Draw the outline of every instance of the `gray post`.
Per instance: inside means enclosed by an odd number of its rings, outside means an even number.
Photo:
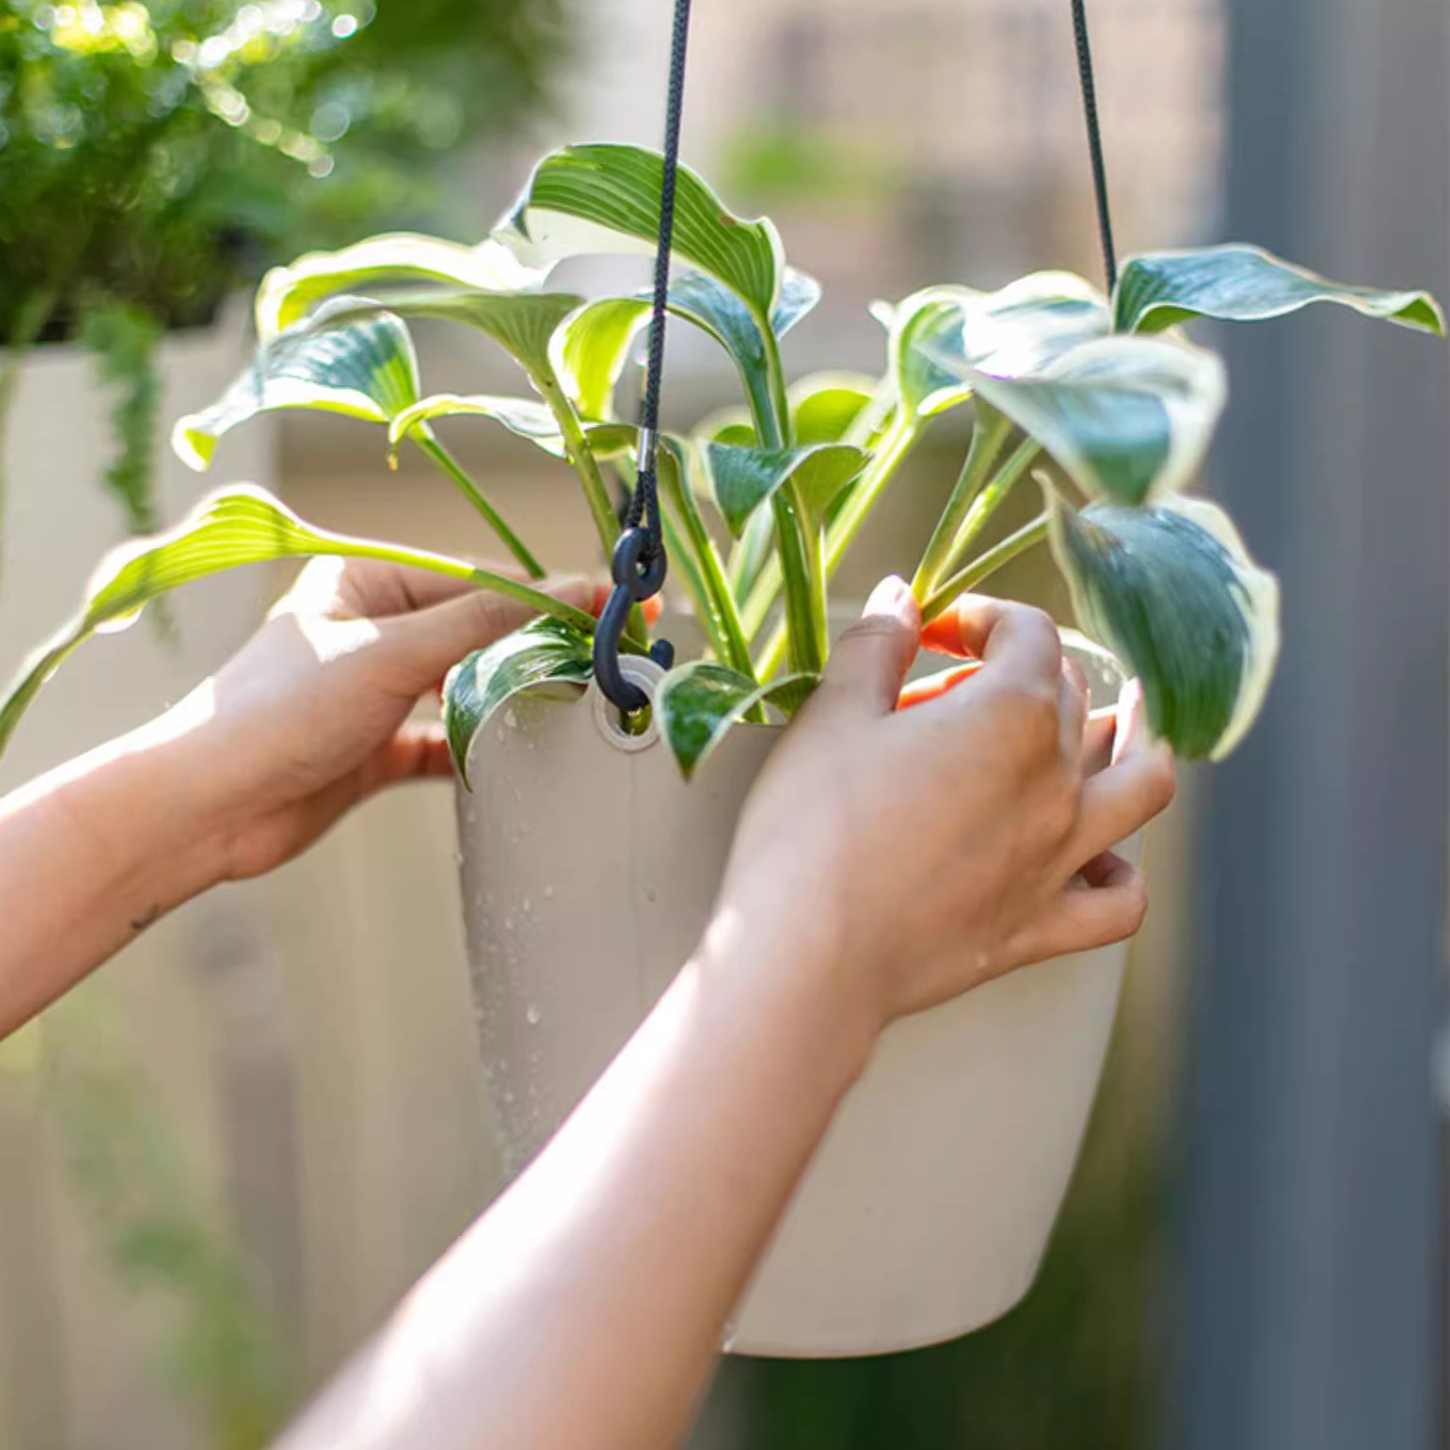
[[[1440,1443],[1435,1388],[1443,1373],[1439,1130],[1431,1089],[1431,1050],[1442,1011],[1447,827],[1447,544],[1450,540],[1450,369],[1443,344],[1322,309],[1315,315],[1226,334],[1234,396],[1215,467],[1216,485],[1258,556],[1281,573],[1285,597],[1285,659],[1266,714],[1248,744],[1208,782],[1199,882],[1200,941],[1193,990],[1184,1114],[1184,1265],[1168,1443],[1189,1450],[1427,1450]],[[1228,230],[1346,279],[1446,289],[1450,258],[1450,18],[1443,0],[1232,0]]]

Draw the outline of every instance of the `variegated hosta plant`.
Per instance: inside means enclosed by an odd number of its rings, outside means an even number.
[[[1152,727],[1184,757],[1221,757],[1244,735],[1264,696],[1278,648],[1277,589],[1218,506],[1192,494],[1227,396],[1222,362],[1179,332],[1193,318],[1259,321],[1321,301],[1443,336],[1442,312],[1428,295],[1336,284],[1250,246],[1232,245],[1130,258],[1111,298],[1069,273],[1036,273],[993,293],[946,284],[873,309],[887,331],[885,374],[878,379],[836,374],[786,381],[780,343],[818,302],[819,286],[788,265],[774,225],[734,215],[699,176],[681,172],[670,309],[723,347],[738,371],[744,405],[664,442],[660,473],[672,579],[687,592],[707,644],[702,658],[678,665],[658,689],[653,707],[684,771],[693,770],[736,719],[796,710],[826,664],[828,583],[907,457],[942,414],[971,403],[975,427],[958,481],[915,573],[914,588],[928,619],[1021,552],[1046,542],[1070,587],[1080,627],[1142,678]],[[480,553],[495,535],[528,577],[542,577],[540,562],[435,434],[436,419],[466,415],[506,427],[572,467],[606,557],[618,533],[620,492],[631,481],[636,428],[616,412],[616,387],[634,356],[650,309],[641,294],[588,299],[548,287],[553,267],[580,254],[653,252],[663,168],[657,153],[599,144],[547,155],[496,232],[474,247],[417,235],[381,235],[336,253],[309,255],[265,278],[255,308],[260,345],[253,364],[212,407],[176,425],[176,450],[204,471],[221,436],[267,410],[305,407],[348,414],[378,428],[380,455],[416,447],[446,475],[481,518]],[[101,566],[80,613],[28,663],[0,712],[0,747],[45,679],[89,634],[135,615],[149,600],[202,575],[280,556],[331,554],[389,559],[471,580],[536,604],[542,617],[510,638],[459,663],[446,688],[445,715],[460,766],[478,727],[512,693],[548,682],[589,679],[592,620],[524,584],[463,561],[314,529],[256,488],[218,491],[173,531],[116,552]],[[510,355],[522,373],[516,396],[424,391],[408,327],[412,318],[438,318],[483,332]],[[1044,504],[1034,521],[983,550],[984,532],[996,509],[1034,476]],[[636,613],[624,647],[644,651],[647,627]]]

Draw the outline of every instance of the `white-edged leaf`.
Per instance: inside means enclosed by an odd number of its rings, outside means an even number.
[[[1223,364],[1215,354],[1172,340],[1117,335],[1077,347],[1037,375],[1001,378],[976,370],[965,374],[973,388],[1045,448],[1088,495],[1128,504],[1140,504],[1153,492],[1175,491],[1186,485],[1201,465],[1227,398]]]
[[[368,319],[383,311],[402,317],[451,321],[469,326],[496,340],[535,381],[555,380],[549,351],[552,336],[562,321],[579,307],[583,300],[578,295],[547,292],[502,293],[428,288],[381,293],[370,299],[341,299],[327,306],[330,325]]]
[[[1198,316],[1238,322],[1276,318],[1313,304],[1328,303],[1344,306],[1369,317],[1445,337],[1444,314],[1435,299],[1425,291],[1390,291],[1335,282],[1253,245],[1231,243],[1216,246],[1139,255],[1125,261],[1115,295],[1115,326],[1119,332],[1158,332]]]
[[[252,361],[214,405],[177,421],[172,434],[172,448],[189,467],[202,472],[210,466],[218,440],[227,432],[260,413],[289,408],[312,408],[384,423],[417,402],[419,390],[418,364],[411,337],[399,317],[374,308],[367,318],[346,323],[361,300],[343,297],[324,304],[308,322],[261,343]]]
[[[651,255],[656,251],[664,161],[658,152],[626,145],[605,144],[567,147],[548,155],[538,164],[515,205],[495,234],[527,267],[545,269],[568,257],[615,252]],[[780,298],[784,265],[780,237],[769,220],[747,220],[732,214],[693,169],[679,167],[673,249],[679,259],[712,276],[743,300],[762,329],[770,326]]]
[[[587,684],[592,675],[592,635],[555,618],[540,618],[467,657],[448,674],[443,691],[443,719],[451,753],[463,783],[471,788],[466,764],[475,736],[499,707],[521,691],[553,683]]]
[[[819,444],[787,449],[766,449],[707,442],[701,451],[716,503],[733,535],[740,537],[752,513],[786,483],[795,480],[809,509],[819,518],[839,491],[860,473],[869,456],[862,450],[845,444]]]
[[[614,415],[613,401],[615,386],[626,365],[635,339],[649,321],[649,305],[636,297],[610,297],[585,304],[562,321],[551,340],[551,362],[563,388],[584,418],[611,419]]]
[[[1271,679],[1279,648],[1279,593],[1276,578],[1252,561],[1226,512],[1209,502],[1177,495],[1138,509],[1099,503],[1077,512],[1059,498],[1052,501],[1050,536],[1054,553],[1071,589],[1079,623],[1085,632],[1122,658],[1142,680],[1151,728],[1185,758],[1222,758],[1240,741],[1259,711]]]
[[[652,307],[650,296],[641,294],[631,298],[608,298],[587,304],[563,322],[553,340],[552,357],[556,373],[584,417],[611,418],[614,388],[627,363],[636,337],[647,327]],[[744,302],[713,278],[698,271],[683,271],[671,281],[668,304],[671,315],[689,322],[715,339],[727,351],[756,410],[774,408],[769,352],[760,329]],[[812,279],[786,268],[781,300],[773,319],[779,337],[820,297],[820,286]]]
[[[1043,272],[1027,275],[992,293],[956,286],[938,286],[921,290],[894,307],[878,304],[874,312],[888,328],[890,365],[898,396],[908,411],[925,420],[971,397],[970,373],[980,370],[1003,378],[1042,371],[1071,349],[1109,335],[1112,320],[1107,302],[1090,283],[1070,272]]]
[[[821,285],[815,278],[787,265],[783,271],[779,295],[771,317],[771,326],[777,338],[782,338],[817,306],[823,294]]]
[[[563,447],[557,421],[547,405],[537,400],[507,396],[436,394],[423,399],[395,415],[389,424],[389,443],[394,449],[412,429],[438,417],[481,416],[493,419],[513,433],[549,447],[549,451],[556,452]]]
[[[653,708],[662,738],[669,746],[687,780],[723,740],[730,728],[758,705],[770,705],[791,716],[804,703],[819,682],[818,675],[794,674],[762,687],[747,676],[718,663],[696,661],[674,668],[657,688]]]
[[[179,525],[161,534],[129,541],[106,555],[87,585],[81,611],[24,662],[0,706],[0,752],[4,748],[25,709],[70,653],[97,631],[116,631],[134,622],[148,603],[183,585],[237,567],[291,557],[330,556],[379,559],[443,574],[504,595],[564,618],[577,629],[591,632],[594,620],[584,612],[565,605],[520,582],[442,555],[334,533],[310,526],[265,491],[249,486],[235,486],[212,493]]]
[[[472,246],[414,233],[392,233],[375,236],[340,250],[306,254],[289,265],[270,269],[261,282],[254,307],[259,338],[268,339],[301,320],[321,299],[336,293],[370,289],[380,282],[435,282],[458,288],[496,292],[525,291],[538,286],[542,275],[523,266],[513,252],[492,238]]]

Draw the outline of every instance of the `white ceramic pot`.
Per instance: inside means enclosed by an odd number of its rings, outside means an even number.
[[[6,424],[3,497],[0,508],[0,688],[28,653],[78,610],[86,581],[105,552],[128,536],[123,510],[102,482],[116,445],[109,416],[114,400],[97,385],[94,358],[72,344],[46,344],[28,354]],[[254,630],[267,600],[267,571],[251,567],[191,585],[174,597],[179,637],[167,643],[145,619],[122,635],[92,644],[61,669],[33,706],[0,763],[0,791],[139,723],[216,668]],[[171,334],[160,345],[158,363],[162,389],[155,483],[161,520],[174,524],[207,490],[225,482],[245,481],[272,487],[277,439],[270,418],[260,418],[223,441],[212,476],[197,475],[175,458],[165,440],[172,421],[218,397],[251,357],[253,343],[244,306],[233,306],[213,326]]]
[[[736,1352],[788,1357],[865,1355],[911,1349],[976,1330],[1014,1307],[1032,1283],[1069,1180],[1102,1066],[1123,973],[1126,948],[1116,946],[1022,970],[932,1011],[896,1023],[883,1035],[867,1072],[845,1101],[791,1204],[735,1316],[725,1347]],[[694,948],[713,904],[739,810],[777,735],[771,727],[738,725],[688,786],[652,732],[635,740],[621,733],[593,686],[578,699],[519,697],[478,734],[469,759],[475,793],[459,792],[463,885],[483,1064],[508,1172],[520,1170],[603,1071]],[[1103,675],[1101,693],[1113,699],[1117,683]]]

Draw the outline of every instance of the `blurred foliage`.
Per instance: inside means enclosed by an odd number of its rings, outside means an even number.
[[[11,350],[0,376],[0,437],[24,352],[37,341],[86,337],[100,358],[100,377],[114,395],[117,455],[109,476],[135,531],[149,526],[156,379],[153,337],[162,330],[207,323],[224,298],[271,264],[310,249],[336,247],[372,230],[419,223],[436,197],[436,162],[461,140],[511,128],[546,100],[546,77],[564,49],[563,0],[130,0],[115,4],[0,0],[0,344]]]
[[[168,328],[206,321],[222,297],[271,261],[353,240],[357,233],[418,218],[433,197],[429,163],[467,136],[513,124],[543,99],[544,74],[561,49],[560,0],[273,0],[244,4],[189,0],[54,5],[12,0],[0,6],[0,240],[7,262],[0,280],[0,342],[22,345],[34,336],[72,336],[89,299],[103,297],[144,309]]]
[[[837,138],[796,124],[767,125],[754,122],[733,132],[726,145],[721,168],[722,185],[731,192],[754,198],[761,205],[775,207],[855,203],[884,204],[903,186],[903,175],[910,172],[901,158],[882,150],[875,151],[858,141]]]
[[[260,1450],[281,1427],[295,1396],[287,1339],[259,1288],[255,1271],[219,1203],[204,1189],[172,1125],[156,1103],[150,1082],[130,1050],[124,1024],[101,984],[89,984],[53,1009],[44,1020],[42,1058],[46,1110],[56,1127],[71,1182],[97,1245],[117,1278],[132,1291],[164,1302],[172,1327],[160,1366],[185,1402],[198,1414],[210,1450]]]

